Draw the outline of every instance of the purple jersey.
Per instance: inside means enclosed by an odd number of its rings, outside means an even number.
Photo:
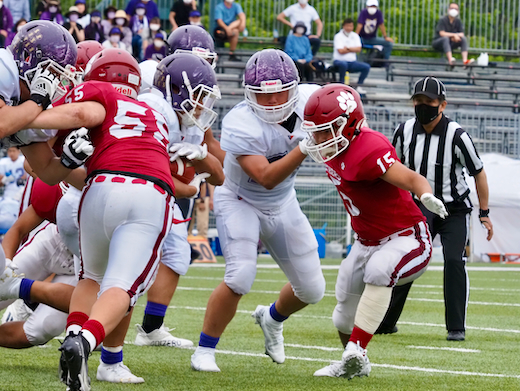
[[[357,23],[363,25],[363,27],[359,33],[359,36],[363,39],[369,39],[377,37],[377,30],[379,26],[384,23],[383,13],[378,9],[374,15],[369,14],[366,8],[360,12]]]

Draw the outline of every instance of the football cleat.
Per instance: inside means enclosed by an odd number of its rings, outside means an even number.
[[[114,364],[107,364],[100,361],[97,371],[97,380],[102,381],[114,383],[134,383],[132,384],[144,383],[144,379],[142,377],[138,377],[133,374],[128,367],[121,362]]]
[[[215,348],[210,348],[198,346],[195,351],[191,357],[191,367],[193,370],[205,372],[220,372],[220,369],[217,365],[215,359]]]
[[[449,331],[447,336],[447,340],[450,341],[464,341],[465,339],[465,331]]]
[[[60,360],[60,378],[65,381],[70,391],[90,391],[90,379],[88,375],[88,365],[89,343],[81,334],[75,335],[69,332],[69,336],[67,336],[59,349],[62,353]]]
[[[339,362],[334,362],[327,366],[319,370],[317,370],[314,374],[314,376],[321,377],[344,377],[346,373],[343,365],[341,361]]]
[[[368,376],[371,370],[371,365],[368,358],[366,354],[366,349],[364,349],[357,343],[349,341],[343,353],[341,363],[345,372],[344,376],[349,380],[356,376],[360,377],[364,376]]]
[[[255,311],[253,312],[252,317],[255,318],[255,323],[259,325],[264,333],[266,354],[270,356],[275,363],[282,364],[285,360],[283,329],[283,323],[275,321],[270,315],[269,310],[269,306],[258,305]]]
[[[8,322],[25,321],[29,316],[33,314],[33,312],[25,303],[22,299],[18,299],[8,306],[5,311],[1,319],[1,324],[8,323]]]
[[[136,338],[134,343],[138,346],[166,346],[182,348],[187,348],[193,346],[193,342],[189,340],[175,337],[169,333],[170,329],[166,328],[163,324],[159,329],[154,330],[150,333],[146,333],[142,327],[143,326],[136,324],[137,333]]]
[[[22,279],[23,275],[18,275],[15,271],[16,269],[11,267],[9,264],[5,269],[0,275],[0,300],[17,299],[19,298],[20,286]]]

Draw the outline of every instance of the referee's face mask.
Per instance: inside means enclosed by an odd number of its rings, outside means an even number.
[[[415,114],[418,121],[421,125],[427,125],[436,119],[442,112],[445,106],[444,101],[441,103],[438,99],[432,100],[422,96],[414,97],[414,104]]]

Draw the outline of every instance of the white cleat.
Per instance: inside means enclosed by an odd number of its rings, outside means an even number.
[[[33,314],[33,312],[25,303],[22,299],[18,299],[8,306],[5,311],[1,319],[1,324],[8,323],[8,322],[25,321],[29,316]]]
[[[215,359],[215,348],[210,348],[198,346],[195,351],[191,357],[191,367],[193,370],[205,372],[220,372],[220,369],[217,365]]]
[[[359,344],[349,341],[343,353],[341,362],[343,366],[345,373],[344,377],[351,379],[356,376],[360,377],[364,376],[368,376],[371,370],[371,365],[368,358],[366,354],[366,349],[363,349]]]
[[[316,371],[313,376],[322,377],[341,377],[345,376],[346,373],[344,368],[342,364],[342,362],[334,362],[329,365],[321,369]]]
[[[285,360],[283,329],[283,323],[273,320],[269,312],[269,306],[258,305],[255,311],[253,312],[252,317],[255,318],[255,323],[259,325],[264,333],[266,354],[270,356],[275,363],[282,364]]]
[[[135,345],[140,346],[166,346],[182,348],[188,348],[193,346],[193,342],[189,340],[175,337],[169,333],[170,329],[166,328],[163,324],[160,328],[148,333],[143,330],[142,326],[137,324],[136,326],[137,332],[135,341]]]
[[[102,381],[114,383],[134,383],[132,384],[144,383],[144,379],[142,377],[138,377],[133,374],[128,367],[121,362],[114,364],[106,364],[100,361],[97,371],[97,380]]]
[[[16,268],[11,268],[9,264],[5,269],[0,275],[0,300],[19,299],[20,286],[23,276],[15,273]]]

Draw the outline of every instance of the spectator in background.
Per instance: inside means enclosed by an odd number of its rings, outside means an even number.
[[[310,41],[312,49],[312,54],[315,55],[319,50],[321,43],[320,39],[323,29],[323,24],[315,8],[308,4],[308,0],[298,0],[298,3],[292,5],[287,8],[277,16],[277,20],[287,25],[288,25],[292,30],[297,22],[302,21],[306,27],[306,33]],[[317,28],[316,35],[312,34],[312,22],[316,23]],[[289,17],[289,21],[285,19]]]
[[[300,80],[303,80],[303,76],[309,82],[313,81],[313,70],[311,65],[311,61],[313,57],[309,39],[305,34],[306,30],[306,26],[304,22],[297,22],[293,29],[293,33],[288,36],[285,43],[285,51],[292,59],[295,63],[300,76]]]
[[[196,224],[197,236],[200,236],[206,239],[208,238],[209,216],[210,210],[213,210],[213,200],[214,186],[204,181],[201,183],[199,195],[195,201],[195,205],[193,209],[193,214],[188,230],[188,234],[192,235],[196,219]]]
[[[214,15],[217,25],[217,26],[214,32],[215,39],[222,41],[229,41],[230,45],[229,58],[230,61],[240,61],[234,54],[238,43],[239,33],[244,31],[246,24],[246,16],[241,6],[233,0],[225,0],[216,6]]]
[[[5,45],[6,47],[10,45],[14,37],[23,25],[24,25],[28,22],[23,18],[17,21],[8,35]]]
[[[90,24],[90,20],[91,16],[88,12],[86,4],[86,0],[75,0],[75,1],[74,5],[78,8],[79,16],[77,23],[81,25],[84,29]]]
[[[161,34],[163,40],[166,40],[168,36],[166,32],[165,31],[161,29],[161,21],[159,17],[156,17],[150,20],[149,29],[150,27],[149,37],[152,39],[156,39],[154,38],[157,34]],[[149,42],[150,45],[153,42]]]
[[[153,0],[130,0],[130,1],[125,9],[125,11],[130,17],[135,15],[136,13],[136,8],[137,4],[142,2],[145,6],[146,11],[145,13],[149,20],[155,17],[160,17],[157,5]]]
[[[357,90],[360,95],[367,93],[361,86],[368,75],[370,69],[370,65],[366,63],[357,61],[357,57],[356,53],[360,52],[362,48],[361,40],[358,34],[354,33],[354,21],[350,18],[346,18],[342,25],[342,29],[334,36],[333,47],[333,65],[339,69],[340,82],[344,82],[345,75],[347,71],[353,73],[360,72]]]
[[[101,23],[101,12],[95,9],[90,15],[90,23],[85,29],[85,40],[94,40],[103,43],[105,40],[105,36],[103,27]]]
[[[9,34],[12,30],[13,26],[13,21],[12,16],[9,9],[2,5],[2,3],[0,0],[0,47],[5,47],[8,39]]]
[[[133,36],[132,39],[132,48],[134,57],[136,58],[138,62],[142,62],[143,52],[146,48],[146,42],[150,35],[149,21],[146,15],[146,8],[144,3],[140,2],[135,5],[135,15],[131,17],[130,24],[130,28],[132,31]]]
[[[31,15],[30,4],[29,0],[3,0],[3,6],[7,8],[11,13],[14,25],[20,20],[23,19],[27,22],[27,21],[31,20]]]
[[[151,44],[146,47],[144,59],[147,60],[154,60],[160,62],[166,55],[166,48],[165,44],[164,37],[159,31],[154,37],[153,44]]]
[[[190,12],[189,19],[190,25],[194,25],[199,26],[203,28],[205,28],[201,21],[201,13],[197,10],[195,10]]]
[[[108,48],[116,48],[128,51],[128,49],[126,45],[122,40],[123,35],[119,27],[113,27],[110,31],[108,37],[109,38],[102,43],[103,47]]]
[[[62,13],[61,15],[60,2],[57,0],[48,0],[46,10],[41,13],[40,18],[41,20],[45,20],[52,21],[58,24],[63,25],[64,23],[64,19]]]
[[[72,5],[66,15],[70,21],[64,23],[63,26],[66,30],[67,29],[77,43],[83,41],[85,38],[85,33],[83,27],[78,22],[80,15],[78,7]]]
[[[21,195],[24,187],[24,182],[27,177],[24,167],[25,158],[17,147],[10,147],[7,151],[7,156],[0,160],[0,184],[3,188],[3,195],[0,201],[0,230],[4,232],[13,224],[16,219],[18,214]]]
[[[127,52],[133,53],[132,44],[133,37],[133,33],[129,25],[129,20],[128,16],[124,10],[116,10],[114,18],[112,27],[117,26],[122,32],[123,36],[122,40],[125,44]],[[108,36],[108,33],[105,33],[105,36]]]
[[[104,13],[105,19],[101,20],[101,24],[104,30],[104,36],[108,36],[109,33],[114,24],[114,20],[117,9],[116,7],[112,6],[107,6],[109,7],[105,8]],[[126,12],[125,14],[125,19],[126,17]]]
[[[453,49],[460,47],[461,48],[463,64],[467,65],[473,62],[475,59],[468,59],[468,45],[467,40],[464,34],[464,27],[462,21],[458,18],[459,14],[459,8],[458,4],[453,2],[449,4],[448,14],[439,20],[436,29],[436,35],[432,43],[433,48],[438,51],[442,51],[451,65],[455,63],[455,58],[453,58],[452,53]]]
[[[41,0],[38,3],[37,7],[36,5],[36,17],[39,19],[42,13],[47,9],[48,5],[46,0]],[[32,19],[30,18],[29,18],[28,21]]]
[[[366,8],[361,11],[357,21],[356,32],[360,37],[363,46],[370,45],[379,45],[383,46],[383,58],[387,61],[390,57],[394,42],[392,38],[388,37],[384,23],[384,18],[382,12],[378,8],[378,0],[367,0],[366,4]],[[384,37],[382,38],[377,37],[377,31],[378,27]]]
[[[173,4],[170,10],[169,19],[172,27],[172,31],[176,30],[180,26],[190,24],[189,20],[189,16],[190,12],[197,9],[196,2],[195,0],[176,0]]]

